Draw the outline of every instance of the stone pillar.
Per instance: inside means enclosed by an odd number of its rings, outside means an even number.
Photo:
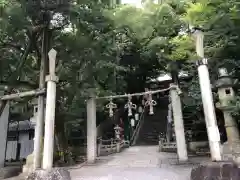
[[[234,156],[238,157],[239,156],[240,156],[239,133],[238,126],[236,120],[232,117],[231,112],[231,110],[235,107],[232,107],[230,101],[234,100],[235,98],[235,93],[233,89],[234,86],[236,85],[235,82],[230,76],[225,68],[220,68],[219,71],[219,78],[216,83],[215,85],[218,91],[219,102],[216,104],[217,108],[221,109],[223,111],[225,123],[225,126],[227,134],[228,141],[224,144],[223,149],[223,159],[227,160],[236,158]]]
[[[184,131],[184,126],[182,112],[181,102],[180,97],[177,91],[177,86],[173,84],[171,84],[171,88],[170,92],[172,105],[173,115],[174,123],[174,127],[176,136],[177,150],[179,161],[188,161],[187,148]]]
[[[43,135],[44,119],[44,112],[45,106],[44,108],[45,102],[44,95],[43,97],[42,95],[38,97],[37,116],[34,118],[37,118],[35,129],[34,146],[34,169],[39,168],[41,167],[42,149],[43,145],[42,144]],[[43,88],[44,88],[45,82],[42,86],[42,84],[38,87]],[[45,74],[40,73],[42,74],[40,75],[45,77]],[[42,81],[42,77],[41,76],[40,81]]]
[[[96,130],[97,132],[96,123],[96,101],[94,97],[92,96],[87,102],[87,162],[89,163],[93,163],[96,161],[97,153],[96,155],[97,149],[97,137]]]
[[[121,136],[120,138],[121,133],[120,130],[121,132],[121,127],[117,125],[114,127],[115,132],[115,136],[117,145],[116,144],[117,148],[116,146],[117,150],[117,153],[119,153],[121,149],[120,145],[121,143]]]
[[[221,159],[220,138],[219,131],[217,125],[216,119],[215,108],[213,102],[213,97],[212,93],[211,86],[207,64],[207,59],[204,59],[204,55],[203,40],[204,36],[202,31],[201,30],[197,30],[195,31],[196,43],[196,51],[198,55],[198,56],[202,58],[201,60],[197,61],[199,80],[199,81],[201,92],[203,106],[206,124],[207,128],[209,143],[211,153],[212,161],[221,161]]]
[[[53,49],[49,51],[49,74],[46,78],[47,84],[47,92],[46,105],[45,124],[44,146],[43,155],[43,161],[42,168],[45,170],[50,170],[52,169],[53,161],[54,141],[54,136],[55,116],[56,96],[56,82],[58,81],[58,77],[55,74],[55,64],[56,56],[57,52]]]
[[[9,117],[10,105],[8,101],[7,103],[3,110],[2,114],[0,114],[0,145],[1,143],[0,150],[0,168],[4,167],[5,161],[5,156],[7,141],[7,137],[8,125]],[[4,88],[0,86],[0,96],[4,95]],[[0,107],[2,103],[0,100]]]

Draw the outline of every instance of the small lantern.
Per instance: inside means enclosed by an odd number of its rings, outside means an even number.
[[[133,118],[131,118],[130,123],[131,121],[131,126],[134,127],[135,127],[135,119]]]
[[[135,120],[138,121],[139,119],[139,113],[135,113]]]
[[[138,108],[138,112],[140,115],[143,111],[143,110],[142,106],[139,106]]]

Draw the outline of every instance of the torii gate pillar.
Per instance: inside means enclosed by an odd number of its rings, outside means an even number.
[[[90,98],[87,102],[87,162],[89,163],[93,163],[96,161],[97,153],[97,136],[96,119],[96,100],[92,94]]]
[[[0,111],[0,145],[1,143],[0,150],[0,168],[4,167],[5,161],[6,149],[7,141],[7,137],[8,125],[9,117],[10,105],[8,101],[7,103],[3,110],[2,115]],[[0,86],[0,96],[4,95],[4,90],[1,88],[4,88]],[[0,108],[1,106],[2,101],[0,99]]]
[[[183,119],[181,102],[180,97],[177,91],[178,86],[174,85],[176,84],[171,84],[170,96],[171,96],[172,107],[174,120],[174,125],[176,140],[177,148],[177,152],[179,160],[179,161],[183,162],[188,160],[187,150],[186,139],[185,140],[184,126]]]
[[[44,140],[43,159],[42,168],[45,170],[51,170],[53,165],[53,161],[54,141],[54,137],[55,117],[56,97],[56,83],[58,82],[58,78],[55,73],[56,59],[57,52],[53,49],[49,51],[49,74],[46,78],[47,84],[47,93],[46,104],[45,123],[45,131]]]

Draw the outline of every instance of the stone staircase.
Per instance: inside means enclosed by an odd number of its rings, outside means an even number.
[[[189,131],[190,133],[191,131],[191,141],[208,141],[207,134],[207,133],[205,122],[203,118],[202,120],[198,119],[198,117],[193,115],[191,111],[191,109],[184,109],[183,112],[184,121],[184,125],[185,135],[187,135]]]
[[[159,98],[157,101],[157,105],[158,106],[154,107],[154,113],[153,115],[149,115],[148,112],[148,110],[146,110],[143,124],[141,128],[137,138],[136,145],[158,145],[160,132],[161,133],[166,133],[167,124],[168,104],[168,97],[162,97],[164,98]]]

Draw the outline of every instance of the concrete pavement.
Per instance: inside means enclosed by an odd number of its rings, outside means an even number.
[[[72,169],[69,170],[71,174],[72,180],[190,180],[190,174],[191,168],[197,163],[180,165],[176,165],[177,161],[176,154],[158,152],[158,146],[135,146],[124,150],[123,152],[100,158],[95,164],[91,165],[86,165],[80,168]]]

